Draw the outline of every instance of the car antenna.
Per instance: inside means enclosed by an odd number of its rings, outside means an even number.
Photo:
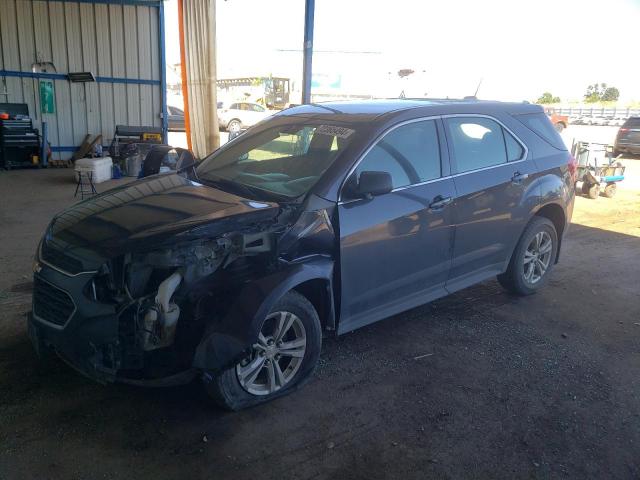
[[[473,98],[477,99],[477,97],[481,84],[482,86],[483,78],[481,77],[478,83],[477,87],[473,96]]]

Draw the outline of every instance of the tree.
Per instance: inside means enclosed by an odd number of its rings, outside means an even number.
[[[619,90],[615,87],[607,87],[601,97],[602,102],[603,101],[617,101],[619,98],[619,94],[620,96]]]
[[[618,100],[619,96],[619,90],[615,87],[608,87],[606,83],[595,83],[588,86],[584,98],[586,103],[594,103],[604,101],[614,101]]]
[[[561,101],[560,97],[555,96],[555,97],[549,92],[544,92],[539,98],[536,103],[541,104],[547,104],[560,103]]]

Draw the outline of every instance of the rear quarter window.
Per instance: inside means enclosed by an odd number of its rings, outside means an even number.
[[[640,117],[631,117],[624,123],[623,128],[640,128]]]
[[[538,113],[514,115],[515,118],[540,137],[555,148],[562,150],[567,150],[564,142],[545,113],[541,112]]]

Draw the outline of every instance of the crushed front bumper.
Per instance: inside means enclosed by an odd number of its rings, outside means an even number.
[[[67,275],[45,265],[34,276],[33,308],[28,318],[28,332],[37,354],[42,357],[48,352],[54,352],[65,362],[84,375],[101,383],[115,382],[149,386],[163,386],[187,383],[196,375],[197,370],[177,371],[169,369],[165,373],[149,375],[145,367],[145,353],[138,345],[135,333],[135,320],[130,309],[116,311],[116,305],[95,302],[85,294],[87,285],[93,278],[92,274]]]

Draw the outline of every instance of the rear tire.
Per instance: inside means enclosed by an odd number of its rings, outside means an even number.
[[[261,325],[261,337],[256,344],[251,347],[251,352],[237,364],[217,374],[206,375],[203,379],[205,389],[210,396],[220,407],[234,411],[257,405],[291,393],[309,380],[316,366],[320,355],[322,335],[320,320],[312,304],[303,295],[291,290],[281,298]],[[279,342],[277,333],[280,317],[285,324],[288,317],[292,322]],[[297,341],[295,349],[291,346],[291,351],[299,352],[300,357],[287,354],[287,343],[292,344]],[[279,345],[283,345],[281,353],[274,357],[275,349]],[[301,338],[305,338],[304,347],[299,346]],[[274,379],[273,385],[270,378]],[[285,316],[281,317],[281,311]]]
[[[556,123],[554,126],[556,131],[561,134],[565,127],[564,124],[560,123]]]
[[[548,218],[535,216],[524,231],[513,253],[506,272],[497,276],[499,284],[512,293],[522,296],[530,295],[534,293],[545,284],[554,265],[558,249],[558,236],[554,225]],[[536,248],[536,239],[539,241]]]

